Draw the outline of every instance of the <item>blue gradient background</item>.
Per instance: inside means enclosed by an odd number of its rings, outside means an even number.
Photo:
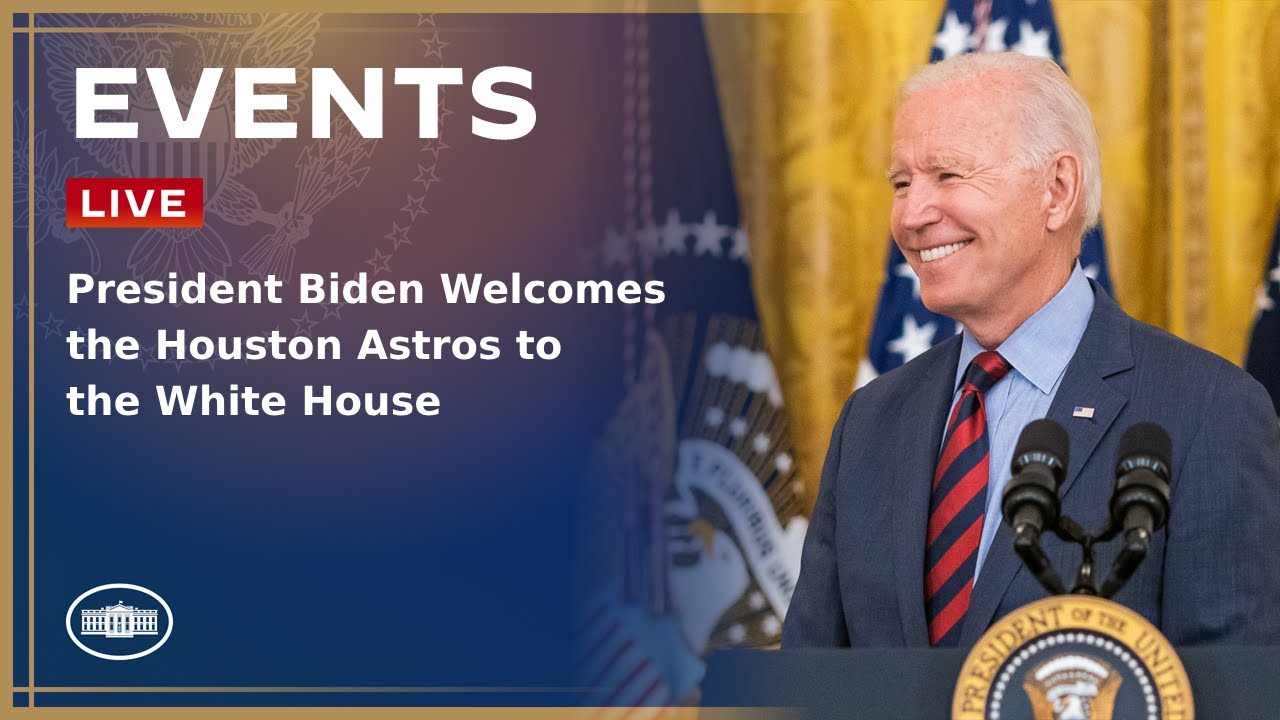
[[[40,686],[459,686],[477,688],[474,694],[252,697],[248,704],[573,704],[572,685],[568,643],[581,592],[575,566],[575,526],[587,511],[578,491],[587,453],[622,389],[621,306],[446,306],[439,288],[439,272],[472,272],[552,280],[592,276],[582,270],[621,211],[619,19],[615,16],[437,16],[445,66],[463,67],[466,83],[486,66],[515,65],[533,71],[537,127],[521,141],[495,142],[471,135],[468,118],[476,108],[465,86],[445,90],[444,143],[424,207],[383,279],[420,279],[428,295],[423,306],[347,306],[312,333],[341,337],[346,360],[219,362],[213,365],[70,360],[61,335],[77,326],[151,342],[157,327],[183,327],[196,334],[250,335],[276,326],[290,336],[304,309],[319,320],[320,306],[285,305],[180,307],[67,304],[67,272],[87,272],[86,248],[49,237],[37,217],[36,294],[35,383],[35,682]],[[401,205],[425,154],[416,132],[416,89],[391,84],[391,67],[427,65],[418,32],[319,32],[310,65],[335,67],[358,93],[358,67],[385,67],[386,127],[365,183],[318,212],[309,237],[299,243],[295,272],[363,271],[375,248],[389,253],[391,222],[406,223]],[[140,584],[163,596],[173,609],[176,629],[164,648],[140,660],[108,663],[74,647],[62,627],[67,607],[82,591],[112,581]],[[163,417],[155,401],[155,384],[238,384],[285,393],[290,407],[285,417]],[[15,320],[15,683],[26,684],[26,317]],[[330,383],[336,391],[435,391],[443,404],[437,418],[304,417],[301,387]],[[498,335],[504,352],[500,360],[354,361],[365,328],[391,334]],[[114,175],[76,145],[47,91],[46,45],[65,41],[62,34],[36,36],[36,127],[60,163],[37,173],[54,180],[69,157],[78,158],[78,170]],[[257,192],[264,210],[275,212],[291,196],[296,160],[309,139],[286,141],[237,179]],[[137,417],[72,417],[63,398],[69,384],[138,393],[144,411]],[[41,694],[37,704],[246,704],[245,697]],[[101,279],[126,279],[135,231],[96,231],[92,236],[102,255]],[[236,259],[271,227],[240,227],[210,217],[233,257],[228,279],[249,277]],[[564,353],[554,362],[519,360],[513,338],[519,329],[561,338]],[[322,26],[414,28],[415,16],[324,16]],[[27,294],[25,227],[14,232],[15,301]],[[24,110],[27,36],[15,36],[15,96]],[[308,105],[297,116],[301,137],[309,136]],[[63,19],[37,15],[37,26],[57,27]],[[493,693],[495,687],[531,688],[531,692]]]

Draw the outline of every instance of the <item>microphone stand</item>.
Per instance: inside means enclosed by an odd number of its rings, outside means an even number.
[[[1028,524],[1021,524],[1015,528],[1014,549],[1026,567],[1030,570],[1043,587],[1052,595],[1064,594],[1065,590],[1062,581],[1051,565],[1040,543],[1040,532],[1035,527]]]
[[[1152,535],[1143,528],[1130,529],[1125,535],[1122,547],[1105,581],[1099,586],[1096,578],[1093,548],[1096,544],[1108,542],[1120,534],[1122,527],[1110,518],[1100,534],[1091,535],[1069,516],[1060,515],[1052,529],[1057,537],[1067,542],[1079,545],[1082,553],[1082,560],[1070,593],[1094,596],[1110,599],[1126,584],[1148,553]],[[1033,527],[1024,524],[1015,529],[1014,547],[1016,552],[1044,589],[1052,595],[1065,594],[1064,585],[1049,561],[1040,541],[1040,532]]]

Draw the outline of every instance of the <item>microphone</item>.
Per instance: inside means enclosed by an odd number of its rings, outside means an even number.
[[[1172,442],[1166,431],[1157,424],[1148,422],[1132,426],[1121,439],[1117,455],[1116,486],[1110,505],[1112,520],[1124,530],[1127,539],[1134,532],[1145,533],[1146,537],[1163,527],[1168,517],[1170,492],[1169,482],[1170,474],[1169,468],[1172,451]]]
[[[1162,528],[1168,519],[1170,491],[1169,483],[1172,442],[1167,432],[1156,423],[1135,424],[1122,436],[1117,454],[1116,486],[1110,505],[1112,526],[1124,534],[1121,550],[1113,565],[1111,574],[1100,590],[1102,597],[1112,597],[1128,581],[1147,554],[1153,533]]]
[[[1041,419],[1028,424],[1020,434],[1011,467],[1013,474],[1002,495],[1002,513],[1014,531],[1014,549],[1032,574],[1050,594],[1062,594],[1065,588],[1040,544],[1040,535],[1047,528],[1053,529],[1059,521],[1060,507],[1059,488],[1064,478],[1068,454],[1069,440],[1066,432],[1056,421]]]
[[[1060,510],[1059,488],[1064,478],[1068,458],[1069,438],[1060,424],[1048,419],[1042,419],[1031,422],[1023,429],[1016,446],[1012,463],[1013,476],[1003,492],[1002,509],[1005,519],[1019,537],[1031,531],[1037,537],[1046,527],[1051,528],[1057,523]]]

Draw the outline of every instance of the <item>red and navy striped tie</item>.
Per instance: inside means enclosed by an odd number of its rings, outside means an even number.
[[[977,553],[982,535],[989,474],[989,446],[984,396],[1012,367],[994,350],[978,354],[966,370],[962,392],[948,423],[942,451],[934,477],[927,530],[925,600],[930,644],[937,646],[957,645],[969,603],[974,579]]]

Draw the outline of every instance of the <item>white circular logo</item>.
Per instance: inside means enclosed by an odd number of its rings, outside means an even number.
[[[154,592],[142,586],[125,583],[112,583],[98,586],[83,593],[68,608],[65,624],[69,637],[82,650],[96,657],[108,660],[132,660],[151,654],[161,647],[169,639],[174,625],[172,611],[164,599]],[[130,597],[131,605],[118,598],[111,602],[112,595],[106,591],[119,591],[114,595]],[[154,600],[160,607],[146,607],[153,604],[148,600]],[[123,653],[105,652],[112,649],[121,649]],[[148,644],[147,639],[160,638]],[[99,648],[90,647],[86,640]],[[159,617],[161,608],[165,617]],[[101,598],[93,597],[101,593]]]

